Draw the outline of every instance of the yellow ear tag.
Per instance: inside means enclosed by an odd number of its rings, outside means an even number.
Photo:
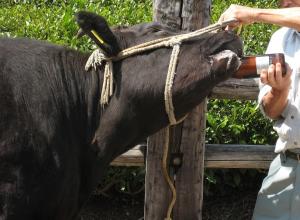
[[[106,44],[103,39],[99,36],[95,30],[91,30],[92,33],[97,39],[101,44]]]

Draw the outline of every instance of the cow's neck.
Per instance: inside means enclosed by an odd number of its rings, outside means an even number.
[[[60,68],[64,68],[60,73],[66,75],[61,77],[66,79],[64,84],[61,86],[67,96],[64,101],[67,103],[65,111],[71,113],[70,119],[74,125],[77,120],[81,126],[80,131],[85,138],[84,140],[87,144],[91,142],[94,133],[99,120],[100,115],[99,110],[99,84],[100,86],[99,77],[99,73],[92,71],[86,72],[84,68],[87,60],[90,54],[84,54],[71,50],[66,52],[66,54],[61,54]]]

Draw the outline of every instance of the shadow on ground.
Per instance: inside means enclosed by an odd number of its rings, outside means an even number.
[[[93,195],[84,208],[81,216],[81,220],[143,220],[144,197],[143,192],[140,195],[130,196],[118,193],[110,198],[104,197],[100,195]],[[225,195],[221,196],[213,194],[204,197],[203,215],[203,220],[250,220],[251,218],[256,198],[257,191],[260,189],[257,187],[247,191],[233,191]]]

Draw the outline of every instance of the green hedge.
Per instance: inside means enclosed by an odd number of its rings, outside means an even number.
[[[0,36],[21,37],[26,37],[50,41],[54,43],[70,46],[70,47],[83,50],[90,50],[93,46],[89,40],[85,38],[79,40],[75,37],[77,32],[78,28],[74,21],[74,14],[80,10],[88,10],[100,14],[106,18],[110,25],[128,25],[142,22],[151,21],[152,15],[152,2],[149,0],[100,0],[96,1],[80,0],[72,0],[68,1],[58,0],[46,0],[42,1],[22,0],[15,0],[0,4]]]
[[[276,133],[273,131],[271,122],[263,117],[259,110],[255,101],[215,100],[210,100],[208,105],[207,124],[207,136],[206,141],[209,143],[218,143],[263,144],[274,144],[277,137]],[[273,25],[261,24],[255,24],[253,25],[247,25],[242,27],[241,37],[244,43],[244,52],[246,55],[263,54],[266,48],[271,35],[278,27]],[[212,22],[216,22],[223,11],[228,8],[232,4],[238,4],[251,7],[264,8],[277,8],[277,0],[268,1],[240,0],[222,1],[224,0],[212,0],[213,5]]]

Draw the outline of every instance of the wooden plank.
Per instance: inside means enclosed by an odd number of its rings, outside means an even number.
[[[274,152],[274,146],[266,145],[242,145],[220,144],[207,144],[205,154],[205,160],[204,164],[206,168],[253,168],[268,169],[270,163],[276,155]],[[127,152],[116,159],[112,163],[113,166],[144,166],[144,156],[138,148],[134,148]]]
[[[265,160],[269,161],[273,159],[275,155],[274,150],[274,146],[266,145],[241,145],[227,144],[223,145],[219,144],[209,144],[211,145],[207,145],[206,156],[206,160],[212,161],[216,161],[220,160],[225,161],[252,161],[265,161]]]
[[[205,167],[210,168],[253,168],[268,169],[270,163],[276,155],[274,152],[274,146],[266,145],[232,145],[228,144],[226,145],[210,144],[212,145],[207,145],[206,149],[205,162]]]
[[[180,15],[181,14],[182,0],[153,0],[153,17],[154,21],[157,21],[166,26],[172,27],[172,28],[176,29],[180,29],[181,27],[181,23],[182,23]]]
[[[173,210],[173,220],[184,219],[201,219],[202,194],[203,182],[204,157],[205,127],[205,119],[206,101],[205,101],[191,113],[189,119],[185,120],[184,124],[176,128],[170,141],[172,143],[171,152],[183,153],[186,158],[194,158],[189,160],[184,161],[175,181],[177,192],[177,203]],[[162,131],[157,134],[149,138],[148,153],[146,165],[145,207],[145,220],[159,220],[164,219],[167,212],[167,206],[170,202],[170,192],[164,181],[158,181],[158,179],[165,180],[158,166],[162,153],[162,148],[165,137]],[[207,25],[210,19],[209,15],[211,0],[154,0],[154,20],[174,28],[189,30],[200,28]],[[182,129],[182,126],[189,129],[189,131]],[[177,139],[182,135],[182,139]],[[186,190],[190,190],[188,193]]]
[[[144,220],[160,220],[165,219],[167,211],[171,198],[171,193],[169,188],[163,176],[161,166],[162,157],[163,153],[163,149],[165,138],[165,131],[164,129],[148,138],[147,157],[146,165],[145,188]],[[181,16],[180,18],[182,4],[182,0],[153,0],[153,20],[165,25],[171,27],[175,29],[180,29],[181,25]]]
[[[219,84],[213,88],[212,93],[211,93],[209,98],[216,98],[221,99],[225,98],[230,99],[253,100],[256,100],[259,92],[259,86],[258,88],[259,82],[259,78],[245,79],[237,79],[231,78],[226,81]]]
[[[182,135],[180,147],[180,151],[183,155],[183,160],[182,165],[178,171],[175,183],[176,184],[177,198],[173,212],[173,219],[177,220],[186,219],[195,219],[202,220],[203,188],[204,170],[205,138],[205,116],[206,102],[204,102],[189,114],[188,118],[183,122]]]
[[[182,164],[176,175],[175,181],[177,198],[173,211],[173,220],[180,220],[185,219],[202,220],[203,189],[204,171],[205,139],[206,117],[205,113],[207,106],[207,99],[206,99],[189,114],[187,119],[183,123],[182,127],[180,127],[181,131],[181,140],[174,137],[174,139],[177,143],[172,145],[172,152],[176,153],[180,153],[183,155]],[[182,24],[181,29],[190,31],[202,28],[209,25],[210,19],[211,0],[183,0],[181,14]]]
[[[271,161],[205,161],[205,167],[208,168],[216,168],[214,169],[223,168],[229,168],[248,169],[268,169],[270,165]]]
[[[115,159],[111,164],[113,166],[144,166],[144,155],[142,151],[140,150],[140,146],[137,146],[132,149],[126,152]]]
[[[144,220],[161,220],[165,218],[167,208],[171,197],[171,193],[163,176],[162,169],[162,165],[163,149],[165,137],[165,130],[163,129],[148,139],[147,156],[146,164],[145,187],[145,193],[144,216]]]
[[[142,152],[136,147],[135,147],[131,149],[113,160],[110,165],[113,166],[137,166],[135,165],[140,166],[138,165],[144,166],[144,156]]]

